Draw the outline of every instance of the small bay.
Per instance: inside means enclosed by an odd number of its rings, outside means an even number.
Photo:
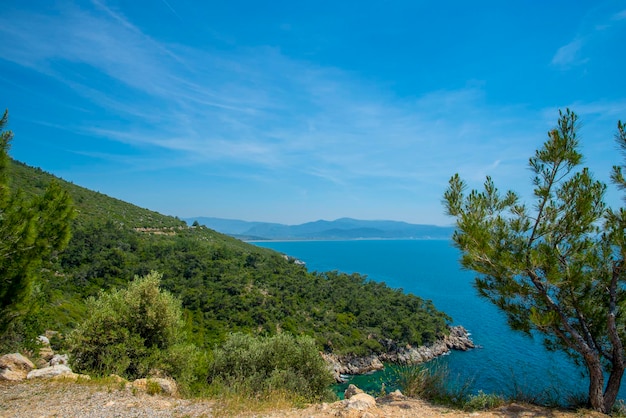
[[[270,248],[305,262],[310,271],[337,271],[364,274],[370,280],[381,281],[394,288],[401,288],[405,291],[433,301],[436,307],[450,315],[454,325],[463,325],[471,334],[474,341],[480,348],[464,352],[454,352],[440,359],[449,369],[451,378],[463,382],[471,380],[471,391],[511,395],[519,392],[542,395],[544,399],[566,403],[569,397],[586,393],[588,384],[581,367],[577,367],[562,352],[550,352],[545,349],[539,336],[531,338],[509,329],[503,313],[487,301],[480,298],[473,286],[473,273],[461,269],[459,262],[459,252],[448,240],[352,240],[348,241],[266,241],[253,243],[259,246]],[[364,385],[384,381],[384,372],[358,378]],[[623,387],[619,398],[626,399],[626,392]]]

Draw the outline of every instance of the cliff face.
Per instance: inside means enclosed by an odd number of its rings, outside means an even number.
[[[363,357],[351,356],[341,356],[333,354],[321,354],[333,371],[336,382],[343,382],[344,380],[340,375],[347,375],[364,374],[384,368],[383,362],[405,364],[416,364],[423,363],[445,354],[453,350],[458,350],[465,351],[475,347],[466,329],[461,326],[450,327],[450,334],[430,345],[417,347],[406,346],[398,347],[391,341],[386,344],[388,351],[377,355],[375,354]]]

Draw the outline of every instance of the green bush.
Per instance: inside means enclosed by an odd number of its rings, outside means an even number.
[[[179,301],[169,293],[159,288],[160,274],[152,272],[141,278],[136,277],[126,289],[104,292],[97,298],[90,298],[87,303],[88,317],[68,336],[68,344],[73,366],[79,371],[104,375],[113,373],[132,379],[148,376],[151,372],[156,371],[170,375],[184,385],[191,383],[195,378],[194,368],[199,358],[199,351],[192,345],[187,343],[183,330],[182,312]]]
[[[435,369],[429,368],[424,365],[402,365],[397,367],[396,371],[398,378],[398,385],[402,388],[402,392],[407,396],[412,397],[416,397],[431,400],[441,397],[446,393],[446,382],[448,375],[447,371],[439,368]]]
[[[464,409],[469,411],[484,410],[488,410],[496,408],[503,405],[506,401],[502,396],[495,394],[490,394],[484,393],[481,389],[477,394],[469,396],[464,405]]]
[[[460,381],[451,379],[449,369],[446,365],[435,360],[427,364],[409,365],[400,365],[395,368],[395,372],[398,385],[406,396],[424,399],[434,403],[458,407],[463,407],[472,398],[468,393],[471,381]]]
[[[221,384],[237,392],[259,395],[270,392],[285,390],[298,395],[309,401],[327,400],[334,397],[329,387],[333,380],[328,367],[321,357],[313,339],[309,337],[297,337],[284,333],[269,337],[256,337],[238,333],[231,336],[222,347],[215,350],[213,368],[210,378],[212,383]]]

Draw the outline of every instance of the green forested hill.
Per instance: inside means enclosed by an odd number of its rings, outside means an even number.
[[[85,298],[96,295],[100,290],[124,286],[136,276],[155,270],[163,274],[162,285],[180,298],[185,310],[187,327],[192,331],[196,343],[202,346],[212,346],[225,340],[229,332],[240,331],[257,334],[270,335],[282,331],[313,336],[322,349],[343,353],[363,354],[384,349],[379,342],[388,340],[416,345],[431,342],[447,330],[448,317],[435,309],[432,303],[390,288],[384,284],[371,282],[359,274],[348,275],[336,272],[312,273],[284,255],[248,244],[203,227],[189,227],[179,219],[162,215],[57,179],[71,194],[75,202],[77,213],[69,246],[44,273],[38,298],[41,308],[40,319],[49,328],[69,330],[83,318]],[[54,177],[18,162],[12,162],[12,186],[28,194],[39,194]]]

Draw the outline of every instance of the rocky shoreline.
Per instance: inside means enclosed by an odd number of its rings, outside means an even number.
[[[341,375],[353,375],[364,374],[383,369],[384,363],[415,364],[423,363],[448,353],[452,350],[466,351],[475,347],[466,329],[461,326],[450,327],[450,333],[431,345],[415,347],[409,346],[398,346],[392,341],[388,341],[384,344],[387,348],[386,352],[362,357],[356,356],[343,356],[326,353],[322,354],[323,358],[331,367],[335,380],[340,383],[346,381]]]

